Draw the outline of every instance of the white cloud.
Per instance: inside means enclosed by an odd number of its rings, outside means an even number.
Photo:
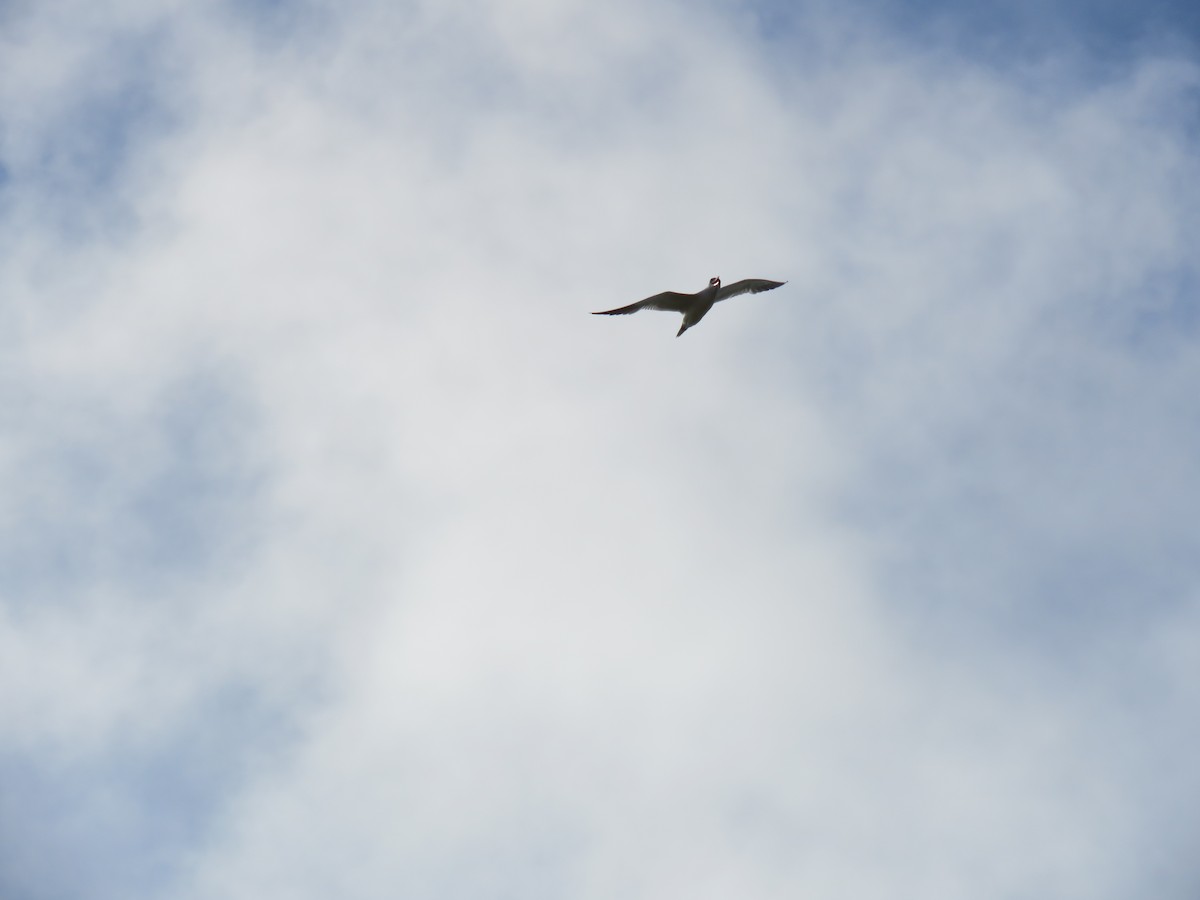
[[[363,3],[290,21],[287,42],[265,41],[230,12],[155,21],[174,76],[156,98],[178,125],[142,135],[95,200],[128,216],[83,242],[37,216],[34,155],[5,131],[4,166],[15,174],[0,239],[15,251],[2,269],[9,352],[0,481],[11,504],[1,523],[14,574],[0,579],[0,746],[11,770],[82,771],[81,814],[125,838],[92,841],[36,790],[26,811],[1,806],[12,891],[63,897],[81,889],[39,859],[146,851],[154,866],[79,867],[97,896],[743,896],[1186,896],[1196,872],[1171,834],[1189,834],[1196,813],[1174,799],[1194,787],[1196,552],[1189,521],[1200,433],[1192,420],[1197,158],[1184,116],[1197,71],[1190,63],[1145,57],[1106,84],[990,70],[812,15],[814,61],[763,50],[736,11],[686,13],[671,6],[468,3],[401,7]],[[697,289],[712,275],[789,279],[784,290],[723,304],[683,339],[667,314],[600,320],[585,313],[662,289]],[[21,66],[54,70],[55,93],[86,92],[58,22],[27,17]],[[39,129],[38,89],[7,88],[1,101]],[[154,17],[129,4],[131,29]]]

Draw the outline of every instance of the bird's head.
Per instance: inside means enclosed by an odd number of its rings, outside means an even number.
[[[716,276],[710,278],[709,286],[719,288],[721,283],[720,277]]]

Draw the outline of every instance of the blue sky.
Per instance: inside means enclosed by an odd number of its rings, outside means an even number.
[[[1176,898],[1195,897],[1200,685],[1200,547],[1193,521],[1200,480],[1198,14],[1186,3],[796,4],[464,0],[427,6],[378,2],[171,4],[126,0],[115,6],[0,4],[0,851],[0,895],[25,898],[481,897]],[[724,303],[678,341],[673,315],[587,316],[664,289],[698,290],[710,276],[787,279],[784,289]]]

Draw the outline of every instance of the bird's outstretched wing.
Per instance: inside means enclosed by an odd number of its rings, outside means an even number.
[[[714,302],[716,302],[745,293],[757,293],[777,288],[787,283],[762,279],[745,279],[720,287]]]
[[[666,291],[621,308],[592,313],[599,315],[625,315],[634,313],[644,309],[650,309],[683,312],[692,296],[672,291]]]

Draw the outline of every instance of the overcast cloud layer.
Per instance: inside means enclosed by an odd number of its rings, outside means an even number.
[[[1012,7],[1002,22],[969,5],[869,3],[842,15],[824,4],[500,1],[194,4],[0,4],[0,897],[32,900],[336,898],[798,898],[1194,898],[1200,891],[1200,763],[1200,409],[1200,170],[1194,13],[1159,2],[1140,20],[1119,4]],[[787,279],[784,289],[725,302],[678,341],[675,315],[588,316],[663,289],[698,290],[710,276]]]

